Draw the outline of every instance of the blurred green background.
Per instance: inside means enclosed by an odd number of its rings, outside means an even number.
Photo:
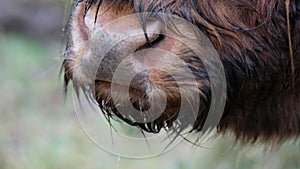
[[[187,143],[181,144],[171,151],[158,157],[140,160],[128,159],[112,155],[97,147],[84,133],[77,120],[71,94],[65,100],[63,92],[63,81],[59,74],[64,46],[63,37],[63,29],[68,16],[69,2],[57,0],[0,0],[0,119],[0,169],[97,169],[101,168],[114,169],[137,169],[141,168],[158,169],[255,169],[300,169],[300,143],[290,142],[274,150],[266,150],[259,146],[242,147],[238,145],[233,145],[233,139],[229,137],[219,138],[203,147],[197,147]]]

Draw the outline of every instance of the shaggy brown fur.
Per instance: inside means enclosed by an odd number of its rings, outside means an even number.
[[[271,142],[283,141],[290,138],[298,138],[300,133],[300,0],[292,0],[287,2],[283,0],[202,0],[151,0],[115,0],[110,7],[117,12],[126,11],[145,12],[162,12],[177,15],[191,22],[204,32],[208,37],[218,52],[224,67],[227,81],[227,99],[225,111],[218,127],[218,131],[222,133],[233,132],[238,140],[246,142],[254,142],[258,141]],[[73,78],[73,71],[70,64],[72,56],[72,34],[69,38],[68,48],[69,54],[64,61],[66,83]],[[84,4],[86,8],[86,13],[92,6],[99,8],[102,4],[102,0],[83,0],[74,5],[74,10],[79,4]],[[198,120],[193,124],[193,129],[200,132],[206,117],[205,110],[202,111],[198,113]],[[168,117],[158,119],[163,121],[169,119],[168,123],[172,123],[172,119],[169,115],[179,110],[170,110],[178,102],[168,105],[169,112],[164,115]],[[100,103],[108,94],[101,91],[101,83],[96,90],[96,97]],[[209,84],[201,89],[208,101],[210,100],[210,87]],[[136,124],[126,120],[130,124],[138,126],[150,132],[158,132],[157,130],[145,129],[143,124]],[[203,83],[208,79],[203,73],[199,79],[199,83]],[[187,63],[194,61],[193,58],[184,58]],[[154,123],[163,127],[161,122],[157,121]],[[74,25],[70,24],[70,30],[75,29]],[[113,105],[106,105],[112,108]],[[207,102],[205,106],[210,106]],[[111,112],[114,113],[118,115],[118,112]]]

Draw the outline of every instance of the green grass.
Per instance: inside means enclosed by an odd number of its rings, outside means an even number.
[[[75,114],[71,95],[69,94],[65,102],[64,99],[62,84],[62,79],[58,78],[61,60],[59,59],[61,44],[59,41],[56,47],[50,47],[48,43],[43,43],[21,35],[16,33],[5,34],[5,37],[0,39],[0,99],[0,169],[96,169],[100,168],[115,169],[136,169],[140,168],[159,169],[246,169],[259,169],[263,168],[282,169],[300,169],[300,146],[293,143],[288,144],[277,150],[269,152],[262,151],[261,147],[255,148],[242,148],[238,145],[231,148],[233,142],[231,138],[221,139],[208,145],[208,148],[199,148],[187,143],[179,145],[173,150],[161,156],[142,160],[119,158],[104,151],[91,142],[80,127]],[[123,132],[135,135],[136,131],[126,128]],[[109,135],[101,135],[101,129],[98,134],[102,137],[112,137]],[[136,150],[135,146],[125,148]]]

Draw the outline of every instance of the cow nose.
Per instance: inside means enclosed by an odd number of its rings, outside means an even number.
[[[98,70],[95,78],[106,81],[111,81],[113,74],[122,61],[127,57],[142,49],[148,48],[163,39],[162,37],[163,25],[161,21],[153,19],[147,21],[143,27],[140,21],[134,14],[130,16],[122,17],[105,25],[95,26],[93,33],[91,33],[90,46],[92,53],[91,58],[87,59],[91,61],[87,63],[87,66],[92,66],[91,62],[98,63],[94,66],[98,66]]]
[[[115,52],[119,54],[126,55],[130,54],[143,47],[150,45],[162,36],[159,35],[162,33],[162,23],[158,20],[151,20],[147,22],[144,26],[136,19],[132,18],[126,18],[120,19],[109,24],[99,28],[94,35],[94,38],[100,40],[107,45],[103,45],[103,49],[110,50],[107,52]]]

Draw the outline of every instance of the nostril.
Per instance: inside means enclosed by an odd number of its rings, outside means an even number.
[[[137,51],[142,50],[148,48],[152,48],[156,46],[159,42],[163,41],[163,40],[165,37],[165,35],[161,34],[156,34],[155,36],[151,36],[155,38],[148,39],[150,38],[147,38],[147,42],[143,45],[141,46],[137,49],[135,50]]]
[[[147,43],[149,46],[149,47],[153,46],[161,41],[165,38],[165,35],[161,34],[159,34],[157,38],[152,41],[150,41]]]

